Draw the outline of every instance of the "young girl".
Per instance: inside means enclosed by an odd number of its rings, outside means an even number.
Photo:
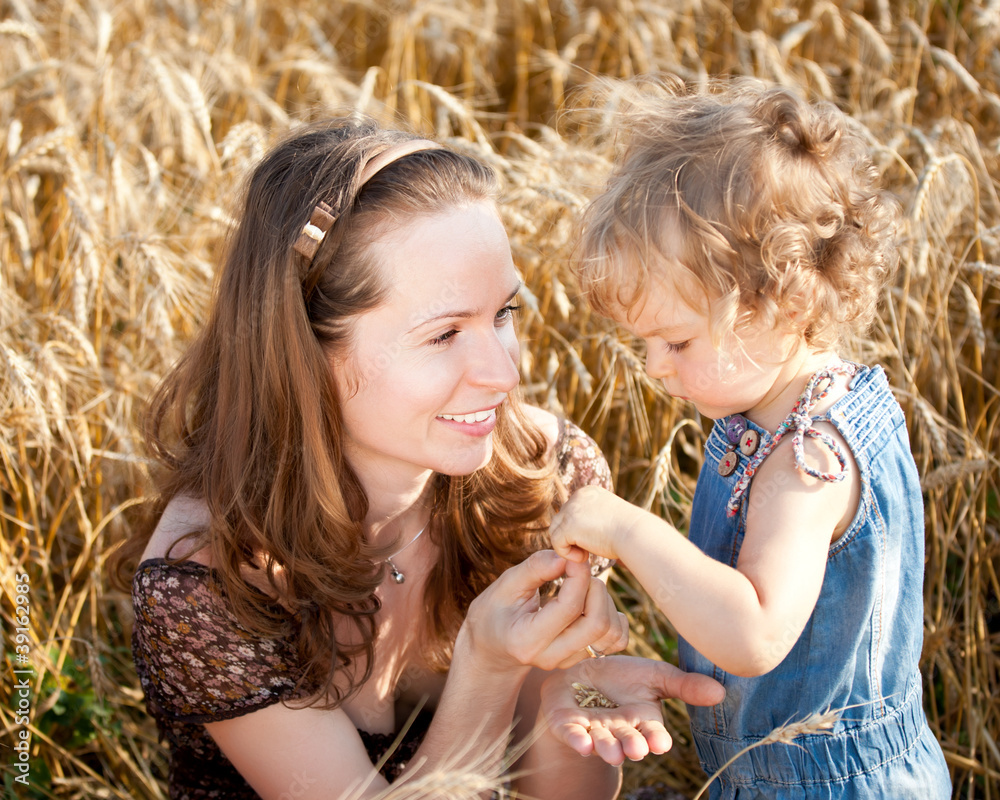
[[[713,798],[877,798],[937,800],[951,796],[948,769],[925,720],[921,697],[923,534],[922,500],[903,416],[881,369],[854,364],[837,355],[844,334],[865,332],[892,267],[896,204],[877,189],[874,170],[848,120],[830,105],[809,106],[785,90],[741,84],[692,96],[676,88],[638,98],[623,122],[630,129],[623,159],[586,215],[579,276],[592,304],[646,342],[647,372],[716,423],[707,441],[687,538],[661,519],[593,486],[575,494],[552,522],[554,550],[571,559],[590,553],[622,561],[679,631],[681,667],[718,678],[727,689],[721,705],[689,709],[700,758],[709,775],[780,726],[835,710],[836,719],[787,743],[768,743],[741,754],[712,785]],[[567,722],[558,734],[576,746],[586,739],[581,727]]]

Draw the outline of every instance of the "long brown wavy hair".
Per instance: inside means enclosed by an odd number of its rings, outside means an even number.
[[[158,464],[157,503],[149,522],[115,554],[113,569],[122,583],[133,571],[167,502],[179,494],[203,499],[210,511],[210,527],[196,536],[193,548],[209,547],[215,577],[238,621],[254,635],[294,641],[302,671],[300,686],[322,705],[338,705],[369,677],[374,654],[376,589],[384,576],[386,552],[367,543],[362,526],[369,500],[344,454],[341,410],[329,356],[350,343],[352,318],[378,305],[388,292],[371,254],[371,244],[399,223],[476,202],[497,200],[501,189],[495,172],[475,158],[443,148],[420,151],[397,160],[360,186],[361,167],[374,150],[411,137],[352,117],[298,130],[266,155],[245,183],[238,223],[231,231],[207,324],[150,399],[146,428],[147,443]],[[468,477],[434,476],[431,535],[441,550],[425,590],[425,658],[438,670],[447,670],[456,633],[472,600],[504,570],[546,544],[549,518],[564,496],[543,434],[527,419],[516,395],[500,406],[490,464]],[[319,201],[328,204],[337,219],[310,263],[292,248]],[[334,636],[334,616],[351,619],[358,633],[348,644]],[[245,580],[247,569],[257,569],[270,581],[270,597]],[[350,665],[342,680],[333,683],[337,669]]]

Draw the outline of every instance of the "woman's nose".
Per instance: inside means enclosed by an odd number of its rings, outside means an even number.
[[[501,330],[485,336],[481,351],[470,371],[473,382],[497,391],[507,393],[513,391],[521,381],[518,369],[519,346],[514,331]]]

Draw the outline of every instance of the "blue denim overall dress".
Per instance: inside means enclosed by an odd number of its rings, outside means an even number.
[[[883,369],[860,367],[847,394],[818,419],[832,423],[849,445],[861,475],[861,496],[857,513],[847,531],[830,547],[820,598],[806,626],[784,661],[770,673],[749,679],[721,671],[682,639],[680,646],[680,667],[713,676],[726,686],[726,699],[712,708],[688,707],[699,756],[707,775],[713,775],[730,757],[786,723],[802,720],[812,713],[843,709],[834,729],[798,737],[793,744],[776,743],[759,746],[742,755],[711,784],[712,800],[855,798],[897,800],[944,800],[951,797],[951,784],[943,755],[926,722],[918,662],[922,647],[924,543],[923,508],[918,476],[909,446],[903,413],[891,393]],[[727,517],[726,506],[744,464],[726,478],[716,469],[728,446],[725,419],[717,421],[710,435],[694,498],[689,538],[711,557],[735,567],[745,531],[746,502],[735,516]],[[769,441],[769,433],[748,422],[759,433],[761,448]]]

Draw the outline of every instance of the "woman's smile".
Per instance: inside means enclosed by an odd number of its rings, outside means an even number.
[[[485,436],[492,432],[496,424],[496,406],[484,410],[463,414],[441,414],[436,418],[451,428],[467,435],[476,436]]]

